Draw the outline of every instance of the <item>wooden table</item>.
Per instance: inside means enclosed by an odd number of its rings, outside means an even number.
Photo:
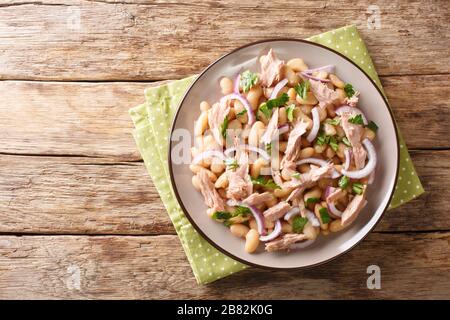
[[[450,46],[449,30],[450,11],[447,1],[375,1],[381,12],[381,29],[367,29],[368,3],[325,1],[257,1],[235,0],[198,2],[130,0],[71,1],[67,0],[1,0],[0,8],[0,298],[147,298],[156,299],[179,298],[280,298],[297,299],[320,298],[450,298],[449,257],[450,223]],[[426,191],[420,198],[387,213],[376,229],[355,250],[331,263],[307,271],[275,272],[250,269],[206,286],[197,285],[175,232],[141,160],[131,135],[132,125],[127,110],[143,101],[143,89],[164,80],[181,78],[199,71],[219,56],[247,42],[274,37],[293,37],[302,38],[351,23],[357,25],[372,55],[398,122]],[[373,263],[381,267],[381,290],[366,289],[367,267]]]

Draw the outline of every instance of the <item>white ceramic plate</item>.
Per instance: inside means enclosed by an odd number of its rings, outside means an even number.
[[[263,246],[255,253],[249,254],[244,251],[244,240],[234,237],[227,228],[208,217],[206,213],[207,208],[201,194],[194,189],[191,182],[192,173],[189,169],[189,164],[174,164],[169,152],[169,164],[172,186],[180,204],[186,215],[193,225],[211,244],[224,253],[246,264],[261,267],[282,269],[305,268],[326,262],[348,251],[361,241],[374,227],[387,208],[393,194],[397,176],[399,159],[399,142],[393,116],[383,96],[372,80],[359,67],[342,55],[326,47],[303,40],[289,39],[277,39],[248,44],[220,58],[205,69],[197,78],[188,90],[181,102],[173,123],[171,134],[177,129],[187,129],[193,134],[194,122],[200,114],[199,105],[201,101],[205,100],[211,103],[218,101],[221,96],[218,83],[221,77],[226,76],[233,79],[238,72],[248,69],[259,72],[259,65],[256,58],[273,48],[279,58],[286,61],[295,57],[301,57],[310,68],[331,64],[336,66],[336,73],[344,82],[353,84],[361,93],[358,106],[368,118],[378,124],[379,129],[374,143],[378,154],[378,162],[375,181],[368,189],[368,203],[355,222],[345,230],[326,237],[322,236],[310,247],[293,251],[269,253],[264,251]],[[169,151],[177,144],[171,139],[169,146]]]

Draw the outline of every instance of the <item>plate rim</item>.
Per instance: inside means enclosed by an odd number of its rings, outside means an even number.
[[[374,229],[383,218],[389,206],[395,192],[395,186],[397,185],[400,162],[400,145],[398,127],[394,117],[393,112],[384,94],[371,77],[358,65],[346,56],[335,50],[324,45],[303,39],[284,37],[279,38],[272,38],[251,42],[238,47],[221,56],[215,60],[200,72],[189,86],[179,103],[171,124],[169,135],[168,148],[168,164],[171,186],[180,207],[190,223],[201,236],[211,245],[225,255],[245,265],[268,270],[304,270],[309,269],[326,264],[344,255],[349,252],[362,242]],[[184,205],[182,201],[175,183],[175,179],[171,163],[172,163],[171,153],[172,147],[172,136],[176,122],[180,113],[181,107],[192,88],[209,69],[223,59],[243,49],[254,45],[271,42],[280,42],[282,41],[288,41],[306,43],[329,51],[343,58],[360,70],[363,74],[375,88],[383,100],[388,110],[390,118],[394,126],[396,147],[397,151],[397,159],[394,183],[392,190],[386,205],[383,209],[382,213],[372,227],[355,243],[347,249],[330,258],[317,263],[304,266],[294,267],[284,267],[261,265],[238,257],[218,245],[207,236],[195,222]]]

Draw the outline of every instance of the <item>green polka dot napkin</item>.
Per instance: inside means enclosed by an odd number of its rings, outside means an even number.
[[[133,135],[148,171],[156,187],[174,225],[198,283],[206,284],[248,267],[226,256],[218,251],[199,235],[186,218],[177,202],[170,184],[167,162],[169,131],[174,114],[183,95],[196,76],[192,76],[184,79],[170,82],[160,86],[149,88],[145,91],[145,103],[129,110],[130,115],[135,125]],[[366,47],[355,26],[347,26],[309,38],[308,40],[327,46],[345,55],[361,67],[375,82],[382,89],[380,81]],[[393,198],[390,204],[391,209],[409,201],[424,192],[409,155],[406,145],[400,135],[400,168],[398,180]]]

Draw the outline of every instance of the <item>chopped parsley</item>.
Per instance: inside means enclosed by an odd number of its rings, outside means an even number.
[[[267,104],[264,103],[260,105],[259,110],[259,111],[265,115],[266,119],[270,119],[272,111],[272,110],[268,108]]]
[[[305,81],[296,85],[295,88],[294,88],[298,95],[301,99],[306,99],[307,95],[307,91],[308,92],[310,87],[310,83],[309,80],[305,80]]]
[[[240,85],[245,93],[249,91],[252,87],[258,83],[258,75],[248,70],[241,74],[240,83]]]
[[[224,160],[224,164],[229,168],[234,170],[235,169],[239,167],[239,166],[236,159],[232,158],[228,158]]]
[[[340,123],[340,119],[338,118],[334,119],[329,119],[325,122],[332,125],[339,125]]]
[[[351,84],[347,83],[346,85],[345,83],[344,90],[345,92],[347,97],[352,97],[355,93],[353,86]]]
[[[330,136],[329,139],[329,145],[335,153],[338,149],[338,144],[337,140],[334,136]]]
[[[220,128],[221,130],[221,134],[224,139],[226,138],[226,133],[228,126],[228,119],[229,118],[225,117],[223,122]]]
[[[296,172],[291,175],[291,176],[296,179],[300,179],[300,175],[301,176],[299,172]]]
[[[352,187],[352,191],[356,194],[360,195],[362,194],[364,189],[364,185],[361,183],[353,183]]]
[[[320,131],[316,141],[317,146],[318,145],[322,145],[329,144],[332,149],[336,152],[338,149],[338,141],[335,136],[330,136],[326,135],[323,131]]]
[[[272,147],[272,143],[267,143],[269,144],[265,144],[265,149],[269,155],[270,153],[271,155]]]
[[[294,116],[295,104],[292,104],[290,105],[286,108],[287,118],[290,122],[292,122],[294,118]]]
[[[349,119],[348,121],[353,124],[362,125],[364,124],[363,119],[361,114],[358,114],[350,118]]]
[[[246,217],[251,214],[251,210],[247,207],[243,206],[237,206],[234,212],[233,213],[233,217],[237,216],[241,216]]]
[[[325,224],[329,223],[331,220],[330,216],[328,212],[327,208],[323,207],[320,210],[319,208],[319,212],[322,223]]]
[[[314,197],[306,199],[306,202],[305,203],[307,207],[309,204],[313,204],[319,202],[320,200],[319,198],[315,198]]]
[[[326,135],[325,134],[323,131],[321,131],[318,136],[316,142],[317,145],[323,145],[328,143],[330,137]]]
[[[285,105],[288,100],[289,100],[289,96],[285,93],[283,93],[280,97],[268,100],[260,105],[259,109],[266,117],[268,119],[271,117],[273,108],[276,108]]]
[[[251,214],[251,212],[249,208],[244,206],[237,206],[233,213],[232,213],[225,211],[217,211],[213,213],[212,218],[216,220],[221,220],[226,227],[231,227],[229,226],[233,224],[233,222],[231,219],[239,216],[246,217]]]
[[[338,186],[342,189],[346,189],[348,186],[349,182],[349,178],[347,176],[343,176],[339,179],[338,184]]]
[[[248,110],[244,109],[235,115],[237,116],[235,117],[239,117],[242,116],[248,112],[246,111]]]
[[[256,178],[251,178],[251,180],[254,185],[258,185],[269,189],[277,189],[281,188],[272,180],[274,179],[266,179],[263,175],[262,177],[261,175]]]
[[[297,233],[301,233],[303,230],[305,226],[308,221],[308,219],[304,217],[299,216],[295,216],[293,219],[292,224],[292,228],[293,232]]]
[[[224,211],[215,211],[212,216],[213,219],[218,220],[227,220],[231,218],[232,217],[231,213]]]
[[[378,129],[378,127],[376,123],[372,121],[370,121],[367,126],[367,128],[368,128],[374,132],[376,133]]]
[[[351,143],[350,142],[347,137],[343,137],[342,142],[348,147],[352,147]]]

